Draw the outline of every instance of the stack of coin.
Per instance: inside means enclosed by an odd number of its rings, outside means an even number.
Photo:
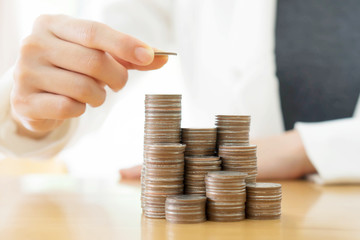
[[[144,144],[169,143],[180,143],[181,137],[181,95],[146,95],[145,102],[145,123],[144,140]]]
[[[246,212],[246,217],[250,219],[266,220],[267,219],[279,219],[281,214],[281,201],[282,197],[281,184],[269,183],[251,183],[247,185],[246,189],[247,193]]]
[[[145,95],[145,117],[144,140],[144,149],[146,145],[168,143],[180,143],[181,139],[181,95]],[[141,205],[144,210],[145,204],[144,198],[145,184],[145,179],[144,175],[146,170],[146,165],[144,160],[142,170],[141,182],[142,186],[141,197]],[[145,155],[145,148],[144,153]]]
[[[215,155],[216,147],[216,143],[217,129],[215,128],[183,128],[182,131],[182,143],[186,144],[185,156],[211,156]]]
[[[216,115],[216,125],[218,130],[217,135],[217,139],[218,146],[226,144],[229,145],[249,145],[249,140],[250,120],[251,120],[250,116],[232,115]]]
[[[206,177],[206,197],[208,198],[207,207],[207,215],[209,220],[214,221],[221,221],[226,222],[243,220],[245,217],[245,203],[246,199],[245,178],[247,174],[233,171],[216,171],[212,172],[209,172]]]
[[[178,196],[173,196],[167,197],[166,202],[166,220],[172,223],[198,223],[206,221],[205,209],[206,205],[206,196],[184,195],[180,195]]]
[[[205,177],[208,172],[213,171],[217,171],[221,170],[221,162],[220,157],[214,156],[196,156],[198,157],[192,156],[194,157],[185,157],[185,173],[184,180],[185,188],[184,190],[185,194],[201,195],[205,196],[206,192],[205,181]]]
[[[145,161],[144,192],[143,199],[145,203],[143,208],[145,217],[156,218],[165,218],[165,203],[166,197],[173,195],[178,195],[183,193],[184,159],[185,144],[158,144],[156,145],[145,145]]]
[[[219,145],[219,156],[221,157],[223,170],[228,171],[236,171],[243,172],[248,174],[246,178],[246,183],[255,183],[257,174],[257,158],[256,153],[257,149],[256,145],[250,145],[246,146],[238,145]]]

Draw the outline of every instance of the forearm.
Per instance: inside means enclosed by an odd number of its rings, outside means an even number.
[[[295,129],[291,131],[288,131],[281,135],[258,139],[253,140],[251,144],[256,144],[258,148],[258,179],[289,179],[298,178],[310,173],[314,173],[316,171],[309,159],[306,153],[299,134]]]

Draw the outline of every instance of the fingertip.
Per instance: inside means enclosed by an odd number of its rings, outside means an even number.
[[[138,61],[139,61],[139,65],[145,66],[150,64],[153,62],[154,58],[154,50],[151,48],[140,46],[142,47],[136,47],[135,50],[135,56]]]
[[[140,179],[141,175],[141,170],[142,166],[140,165],[138,165],[136,166],[124,169],[120,169],[120,175],[122,180],[136,180]]]
[[[155,56],[154,62],[155,61],[156,61],[160,64],[159,65],[163,66],[164,65],[168,62],[169,57],[166,55],[159,55]]]
[[[150,69],[152,69],[153,70],[162,68],[168,61],[169,57],[165,55],[163,56],[155,56],[154,61],[149,65]]]
[[[168,56],[155,56],[153,61],[149,64],[145,66],[132,64],[130,65],[129,69],[136,69],[142,71],[154,70],[162,68],[168,61]]]
[[[113,88],[115,87],[111,88],[112,91],[116,93],[120,91],[122,89],[120,88]]]

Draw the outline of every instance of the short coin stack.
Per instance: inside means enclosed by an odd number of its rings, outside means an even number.
[[[181,139],[181,95],[145,95],[145,117],[144,140],[144,156],[146,151],[145,149],[147,145],[155,144],[170,143],[180,143]],[[144,160],[142,168],[141,187],[142,188],[141,195],[142,209],[145,205],[144,197],[145,187],[145,175],[146,169],[145,162]]]
[[[250,219],[266,220],[269,219],[279,219],[281,215],[281,205],[282,193],[280,184],[270,183],[251,183],[247,185],[247,192],[246,213],[246,217]]]
[[[229,221],[239,221],[245,219],[245,203],[246,199],[245,178],[247,174],[238,172],[230,171],[216,171],[212,172],[209,172],[206,178],[206,197],[208,198],[207,207],[207,211],[208,219],[212,221],[220,221],[224,222]]]
[[[257,174],[257,158],[256,153],[257,149],[256,145],[250,145],[246,146],[238,145],[219,145],[219,156],[221,157],[223,170],[228,171],[236,171],[243,172],[248,174],[246,178],[246,183],[255,183]]]
[[[151,218],[165,218],[165,203],[166,197],[173,195],[178,195],[183,193],[184,159],[184,155],[185,145],[179,144],[160,144],[156,145],[145,145],[145,160],[146,166],[144,182],[145,186],[143,199],[145,203],[144,210],[144,215]]]
[[[215,128],[183,128],[182,131],[182,143],[186,144],[185,156],[212,156],[215,154],[216,148],[216,143],[217,129]]]
[[[205,209],[206,207],[206,196],[182,195],[177,196],[171,196],[166,199],[166,220],[173,223],[198,223],[206,221]]]
[[[217,142],[218,146],[223,145],[249,145],[249,141],[250,121],[251,120],[250,116],[232,115],[216,115],[216,124],[218,131],[217,138]]]
[[[184,178],[185,190],[185,194],[190,194],[201,195],[205,196],[206,192],[205,181],[205,177],[208,172],[213,171],[217,171],[221,170],[221,162],[220,157],[214,156],[200,156],[196,157],[194,156],[192,157],[185,157],[185,174]]]

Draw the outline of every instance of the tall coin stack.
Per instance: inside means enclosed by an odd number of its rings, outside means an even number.
[[[145,95],[145,116],[144,139],[144,158],[146,153],[146,149],[145,149],[147,145],[173,143],[180,143],[181,139],[181,95]],[[143,162],[141,178],[141,205],[144,211],[145,203],[144,194],[146,186],[145,184],[146,166],[145,159]]]
[[[206,197],[208,198],[207,207],[207,215],[209,220],[214,221],[220,221],[224,222],[229,221],[239,221],[245,219],[245,212],[246,190],[245,178],[247,174],[238,172],[230,171],[216,171],[212,172],[209,172],[206,177]]]
[[[221,171],[221,162],[220,157],[216,156],[195,156],[189,157],[185,157],[185,173],[184,180],[185,188],[184,190],[185,194],[201,195],[205,196],[206,194],[205,177],[208,172],[213,171]]]
[[[281,201],[282,197],[281,184],[271,183],[252,183],[247,185],[247,189],[246,187],[247,192],[246,213],[246,217],[250,219],[266,220],[269,219],[279,219],[281,215]]]
[[[257,174],[257,158],[256,153],[257,149],[256,145],[250,145],[246,146],[238,145],[219,145],[219,156],[221,157],[222,161],[223,170],[228,171],[236,171],[243,172],[248,174],[246,178],[246,183],[255,183]]]
[[[206,221],[205,209],[206,207],[206,196],[183,195],[178,196],[171,196],[166,199],[166,220],[173,223],[198,223]]]
[[[183,128],[182,131],[182,143],[186,144],[185,156],[211,156],[215,155],[216,147],[216,143],[217,129],[215,128]]]
[[[217,133],[217,139],[218,146],[223,145],[249,145],[249,138],[250,124],[251,118],[250,116],[232,115],[216,115],[216,125],[218,130]]]
[[[185,145],[179,144],[159,144],[155,145],[145,145],[145,164],[146,168],[145,173],[145,180],[144,199],[145,203],[144,210],[144,216],[151,218],[165,218],[165,199],[169,196],[182,194],[184,187],[183,183],[184,169],[184,155]]]

